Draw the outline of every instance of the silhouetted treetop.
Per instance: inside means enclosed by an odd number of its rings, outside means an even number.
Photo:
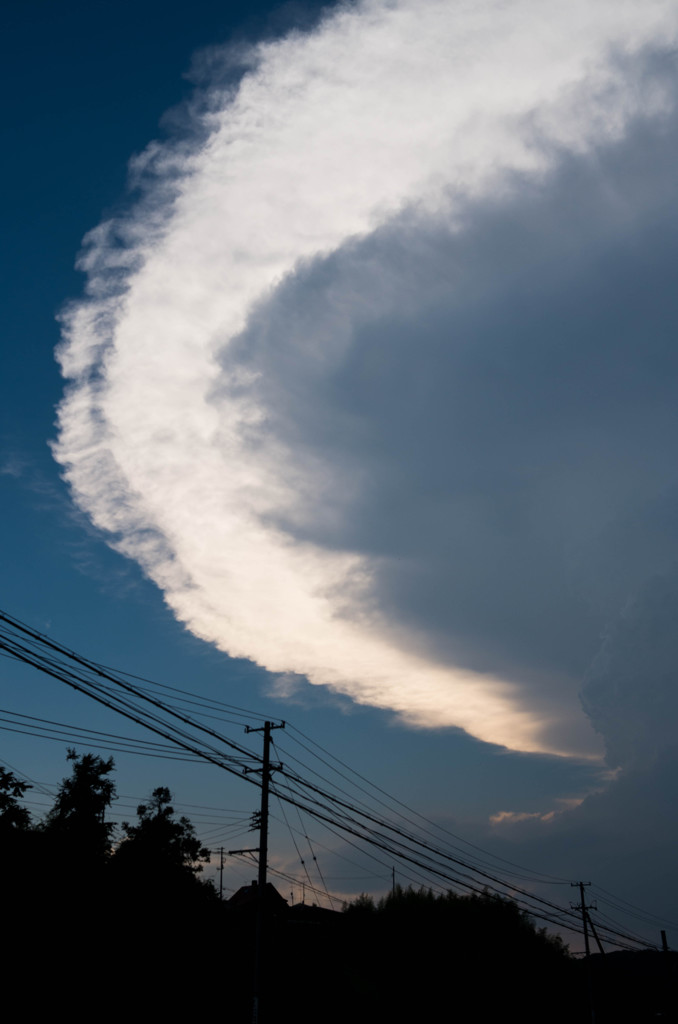
[[[11,772],[0,766],[0,832],[4,834],[11,831],[28,829],[31,823],[29,811],[18,802],[29,788],[33,788],[29,784],[21,781]]]
[[[537,928],[529,915],[512,900],[489,892],[466,895],[460,895],[450,891],[436,896],[430,889],[396,888],[377,902],[363,893],[343,908],[349,916],[359,915],[374,919],[375,923],[383,921],[388,928],[398,928],[401,924],[404,928],[441,926],[450,929],[450,942],[454,946],[456,936],[463,935],[463,943],[491,941],[502,946],[505,959],[521,950],[540,951],[542,956],[559,957],[567,954],[567,948],[559,936],[548,933],[545,928]]]
[[[138,822],[135,826],[125,822],[122,826],[125,837],[116,851],[116,860],[130,866],[132,862],[140,870],[147,868],[151,870],[180,873],[193,877],[202,870],[201,861],[209,861],[209,850],[202,846],[189,819],[185,817],[176,819],[169,788],[159,787],[154,790],[148,803],[139,805],[137,809]]]
[[[57,834],[78,845],[83,855],[92,857],[103,858],[110,852],[111,836],[114,825],[105,821],[105,813],[116,794],[115,783],[108,777],[115,767],[113,758],[105,759],[93,754],[78,755],[72,747],[67,754],[67,760],[73,763],[71,775],[63,780],[59,786],[55,802],[44,823],[44,828],[48,833]]]

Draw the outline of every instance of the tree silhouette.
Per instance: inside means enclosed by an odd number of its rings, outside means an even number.
[[[0,832],[3,836],[16,831],[29,829],[31,823],[29,811],[18,802],[31,786],[21,781],[11,772],[0,766]]]
[[[54,804],[44,822],[44,830],[72,854],[73,850],[77,849],[79,856],[92,862],[104,860],[110,852],[113,824],[105,821],[105,813],[116,794],[115,783],[108,777],[115,767],[113,758],[105,759],[93,754],[78,755],[74,749],[68,748],[67,760],[73,763],[72,774],[61,782]]]
[[[196,874],[202,870],[201,861],[209,861],[209,851],[203,847],[196,835],[193,825],[186,817],[176,818],[171,802],[171,793],[167,787],[159,787],[154,790],[148,803],[139,805],[137,809],[138,823],[134,825],[124,822],[122,826],[125,837],[116,851],[115,860],[119,866],[129,870],[133,868],[137,873],[153,872],[157,878],[171,876],[174,883],[181,879],[194,881]]]
[[[437,895],[428,889],[396,888],[375,904],[363,896],[345,909],[342,942],[351,951],[343,981],[345,1000],[337,1020],[351,1015],[353,1006],[360,1005],[364,1015],[359,1019],[434,1019],[450,1017],[450,976],[457,978],[457,995],[463,1020],[494,1021],[505,1016],[507,993],[524,993],[520,1006],[520,1019],[530,1024],[543,1021],[550,993],[566,985],[573,965],[561,940],[536,927],[528,915],[511,900],[487,893],[460,895],[451,892]],[[578,1018],[569,999],[560,994],[558,1004],[549,1006],[548,1020],[554,1024],[570,1024]],[[322,963],[307,964],[308,975],[322,978]],[[323,951],[331,963],[343,953],[324,946]],[[384,985],[384,978],[398,978],[397,986]]]

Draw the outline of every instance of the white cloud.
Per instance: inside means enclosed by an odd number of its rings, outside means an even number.
[[[448,235],[457,230],[470,203],[509,194],[517,178],[541,180],[564,156],[620,139],[637,116],[660,116],[672,106],[659,77],[647,83],[629,73],[646,48],[676,43],[678,10],[673,2],[557,2],[401,2],[339,6],[317,29],[258,47],[236,94],[211,96],[202,143],[153,146],[148,153],[145,197],[124,220],[98,228],[89,237],[82,265],[88,274],[88,297],[66,311],[60,361],[72,383],[59,410],[59,439],[55,449],[77,501],[120,550],[139,562],[187,628],[233,655],[250,657],[273,672],[300,674],[364,703],[393,710],[419,726],[459,726],[482,739],[522,750],[593,751],[589,735],[554,738],[553,719],[577,717],[574,689],[544,704],[499,669],[478,671],[429,646],[425,624],[393,620],[375,585],[380,554],[300,536],[292,524],[307,520],[309,508],[325,508],[342,470],[329,456],[309,460],[304,444],[277,432],[255,361],[239,345],[256,316],[296,274],[405,216],[414,238],[435,223]],[[345,362],[355,324],[389,312],[394,292],[376,290],[372,296],[355,295],[318,324],[300,323],[296,345],[319,380],[326,381]],[[294,381],[282,373],[280,383],[295,404]]]
[[[540,811],[530,812],[500,811],[490,816],[489,821],[492,826],[510,826],[527,822],[537,822],[549,823],[564,812],[573,810],[583,803],[584,797],[557,798],[558,807],[544,812]]]

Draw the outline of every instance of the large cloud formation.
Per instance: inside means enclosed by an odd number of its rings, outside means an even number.
[[[636,589],[675,558],[675,293],[670,280],[676,261],[675,187],[678,6],[665,0],[513,1],[368,0],[331,9],[315,29],[254,47],[237,87],[208,87],[191,137],[153,145],[134,165],[143,193],[127,214],[92,231],[80,263],[88,275],[87,296],[66,310],[59,359],[70,384],[59,411],[58,458],[78,502],[121,551],[139,562],[186,627],[232,654],[251,658],[275,673],[295,673],[426,726],[451,725],[512,749],[586,754],[597,747],[576,695],[605,625]]]

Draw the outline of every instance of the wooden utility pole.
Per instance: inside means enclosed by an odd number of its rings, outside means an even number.
[[[578,905],[572,904],[573,909],[581,910],[584,932],[586,968],[590,1007],[590,1016],[591,1024],[595,1024],[596,1019],[593,986],[593,981],[591,964],[590,959],[590,949],[588,929],[588,910],[585,899],[585,894],[584,889],[592,883],[580,881],[570,883],[571,886],[579,888],[581,903]]]
[[[270,755],[271,729],[285,728],[285,722],[275,725],[267,720],[263,727],[257,728],[246,727],[245,732],[263,732],[263,754],[261,772],[261,798],[259,828],[259,846],[257,908],[255,948],[254,994],[253,1001],[253,1024],[258,1024],[260,1017],[261,992],[264,973],[263,967],[264,953],[264,929],[266,901],[268,837],[269,789],[271,770]]]
[[[590,949],[588,929],[588,921],[587,906],[585,900],[584,888],[590,885],[590,882],[579,881],[570,883],[572,887],[577,887],[580,891],[580,897],[581,901],[579,905],[572,904],[572,908],[581,911],[582,915],[582,921],[584,930],[585,952],[586,959],[590,956]]]

